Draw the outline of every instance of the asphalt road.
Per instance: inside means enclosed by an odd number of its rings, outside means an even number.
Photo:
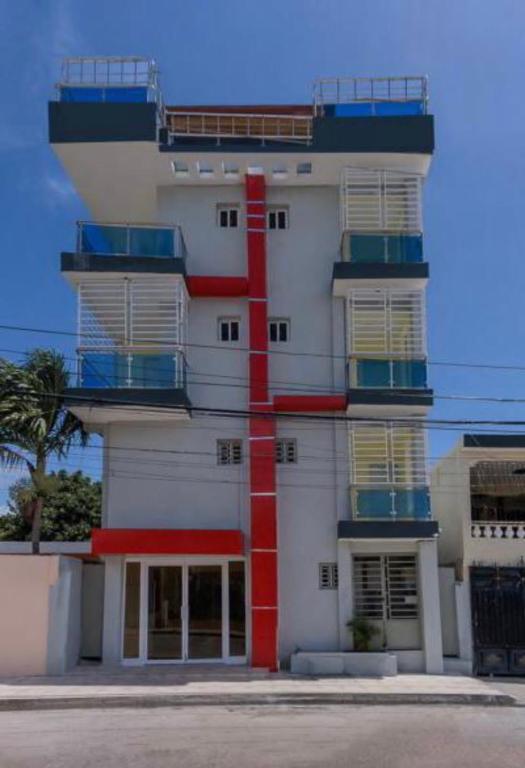
[[[501,708],[426,706],[414,707],[396,706],[260,707],[215,708],[80,710],[0,713],[0,768],[113,768],[117,766],[128,768],[265,768],[269,766],[283,768],[319,766],[326,768],[410,768],[417,766],[432,768],[458,766],[465,768],[521,768],[525,763],[525,708]]]

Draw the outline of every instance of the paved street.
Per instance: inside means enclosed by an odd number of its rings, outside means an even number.
[[[423,706],[304,707],[276,707],[145,709],[44,711],[0,713],[0,768],[90,768],[95,766],[137,768],[217,768],[237,766],[247,768],[325,766],[329,768],[411,768],[415,767],[436,768],[459,766],[463,768],[520,768],[525,752],[525,708]]]

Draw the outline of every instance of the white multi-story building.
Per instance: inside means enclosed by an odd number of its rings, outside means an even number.
[[[313,105],[168,107],[161,100],[154,62],[133,59],[70,59],[65,62],[56,100],[50,104],[50,141],[91,213],[92,221],[79,223],[76,249],[62,255],[62,272],[78,293],[79,381],[68,393],[70,409],[104,439],[103,528],[93,533],[92,552],[104,562],[102,658],[107,663],[222,660],[275,669],[297,651],[334,651],[352,648],[347,621],[358,615],[379,626],[376,644],[396,654],[399,669],[440,672],[442,665],[437,563],[437,527],[430,512],[423,420],[433,402],[426,375],[425,287],[429,269],[423,259],[422,187],[433,153],[433,117],[427,113],[426,79],[418,77],[320,80],[315,84]]]

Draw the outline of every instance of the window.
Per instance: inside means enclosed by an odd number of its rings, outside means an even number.
[[[189,176],[189,168],[187,163],[180,161],[173,161],[172,166],[175,176],[181,177],[185,177]]]
[[[232,178],[239,178],[239,168],[238,164],[224,161],[223,164],[223,172],[225,177]]]
[[[336,563],[319,563],[319,589],[326,590],[334,590],[338,588],[338,567]]]
[[[365,231],[389,231],[420,232],[422,228],[421,205],[421,176],[414,173],[381,170],[346,168],[343,173],[341,194],[342,204],[342,221],[344,230]]]
[[[210,178],[214,176],[214,169],[212,165],[204,161],[197,163],[197,167],[200,178]]]
[[[427,482],[425,455],[425,436],[424,429],[418,426],[394,425],[362,422],[358,424],[353,424],[350,430],[351,481],[355,485],[363,487],[374,487],[395,486],[410,487],[425,486]]]
[[[308,175],[312,173],[312,163],[310,162],[300,162],[299,164],[298,162],[296,169],[297,175]]]
[[[219,205],[217,208],[217,225],[221,228],[237,228],[239,225],[239,206],[223,205]]]
[[[289,212],[287,207],[276,207],[267,209],[267,228],[270,230],[277,230],[275,229],[283,230],[288,228],[289,224]]]
[[[359,617],[374,620],[403,619],[414,619],[418,617],[418,597],[416,559],[415,555],[378,555],[354,556],[353,563],[355,614]]]
[[[269,329],[269,341],[277,343],[288,342],[290,337],[290,322],[288,319],[270,318],[268,323]]]
[[[280,438],[276,440],[276,463],[282,464],[297,463],[297,441],[293,438]]]
[[[224,317],[218,319],[218,330],[219,340],[222,342],[238,342],[240,337],[240,318],[230,318]]]
[[[242,463],[242,441],[234,439],[232,440],[221,440],[217,440],[217,463],[220,465],[238,465]]]

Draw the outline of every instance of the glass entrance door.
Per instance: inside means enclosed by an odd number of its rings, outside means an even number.
[[[182,566],[150,566],[148,570],[148,636],[147,640],[148,660],[179,660],[183,658],[183,624],[182,617],[183,595],[183,571]]]
[[[220,659],[223,655],[222,581],[222,565],[189,565],[188,573],[188,659]]]

